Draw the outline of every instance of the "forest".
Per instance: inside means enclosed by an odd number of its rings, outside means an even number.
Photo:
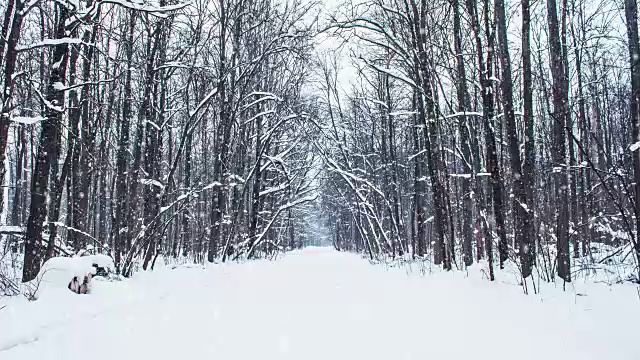
[[[116,273],[125,277],[154,268],[158,260],[205,264],[264,258],[326,239],[335,249],[360,253],[372,261],[391,259],[426,262],[446,270],[462,270],[481,262],[489,277],[512,263],[522,277],[567,283],[608,263],[624,268],[621,281],[640,282],[640,48],[637,0],[359,0],[331,2],[290,0],[3,0],[0,8],[4,12],[0,50],[1,111],[0,120],[0,180],[0,292],[15,296],[21,283],[35,280],[47,259],[93,253],[111,256]]]

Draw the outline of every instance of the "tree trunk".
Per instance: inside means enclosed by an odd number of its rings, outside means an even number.
[[[14,84],[14,73],[16,69],[17,52],[17,47],[20,37],[23,20],[26,15],[24,12],[24,2],[17,0],[9,0],[5,12],[0,43],[0,66],[4,65],[4,84],[2,93],[0,97],[2,100],[0,118],[0,184],[4,184],[4,180],[6,175],[7,170],[5,166],[7,143],[10,124],[10,114]],[[4,209],[4,191],[0,191],[0,214]]]
[[[553,111],[552,115],[553,125],[553,143],[552,156],[554,163],[554,177],[557,196],[555,213],[557,248],[557,263],[558,275],[567,282],[571,281],[569,248],[568,219],[569,221],[567,168],[566,159],[566,144],[565,128],[568,123],[568,82],[565,70],[565,65],[562,54],[562,47],[559,32],[559,26],[557,12],[556,0],[547,0],[547,10],[549,33],[550,57],[550,64],[553,81]]]
[[[463,199],[462,210],[462,241],[463,261],[466,266],[470,266],[473,262],[472,240],[473,236],[472,227],[473,221],[472,217],[473,211],[473,198],[471,193],[473,173],[473,160],[471,154],[472,152],[470,138],[471,137],[469,119],[466,115],[459,116],[459,129],[463,161],[462,162],[465,175],[461,177],[461,190]],[[463,56],[460,14],[459,0],[453,0],[452,4],[454,21],[453,25],[454,33],[454,45],[456,54],[457,74],[456,86],[458,102],[458,111],[464,113],[469,111],[469,98],[467,85],[465,65]]]
[[[502,88],[503,106],[506,128],[509,154],[513,179],[514,205],[513,203],[514,215],[515,242],[518,246],[521,263],[521,270],[524,278],[528,277],[531,273],[533,261],[532,254],[533,245],[530,228],[531,224],[528,214],[531,208],[528,203],[526,195],[525,180],[523,173],[519,141],[517,135],[513,101],[513,83],[511,75],[511,68],[507,35],[507,30],[504,0],[496,0],[496,13],[502,74],[500,83]],[[529,15],[528,10],[528,4],[525,0],[523,4],[523,11],[526,4],[527,9],[523,13],[523,26],[526,20],[526,33],[528,38]],[[508,244],[501,244],[500,249],[501,263],[508,258]],[[530,58],[528,63],[530,72]],[[530,56],[528,50],[526,56]]]
[[[625,12],[629,45],[629,49],[631,72],[631,83],[630,116],[632,135],[632,143],[640,143],[640,44],[638,30],[638,13],[636,0],[625,0]],[[640,151],[637,150],[633,152],[633,158],[635,202],[635,207],[634,211],[636,224],[636,238],[633,242],[637,260],[640,259],[640,243],[638,239],[640,232]],[[637,277],[640,279],[640,269]]]
[[[425,47],[427,43],[426,8],[426,0],[422,0],[420,11],[415,1],[411,2],[414,20],[413,29],[417,41],[418,53],[416,59],[418,66],[422,93],[418,102],[421,121],[425,126],[426,131],[425,140],[425,146],[428,156],[427,166],[431,180],[436,235],[434,249],[434,263],[438,265],[442,264],[444,269],[451,270],[451,262],[448,256],[446,234],[448,227],[445,211],[445,197],[443,179],[439,158],[440,146],[436,125],[436,119],[438,115],[431,85],[431,72],[429,68],[428,52]]]
[[[524,134],[525,136],[525,156],[522,173],[523,177],[522,183],[525,189],[525,198],[527,199],[526,208],[523,214],[523,242],[519,249],[520,260],[523,270],[523,276],[530,275],[532,266],[535,262],[535,241],[536,237],[535,226],[535,164],[536,158],[533,104],[532,73],[532,67],[530,37],[530,0],[522,0],[522,47],[523,81],[523,108],[524,112],[523,117],[525,128]]]
[[[64,99],[64,91],[57,88],[59,83],[65,82],[68,57],[67,53],[68,44],[64,42],[54,46],[52,60],[56,66],[52,66],[50,72],[46,99],[48,103],[46,110],[46,120],[42,122],[40,138],[34,172],[32,177],[30,213],[27,222],[24,265],[22,281],[27,282],[33,280],[39,272],[43,255],[42,243],[43,235],[43,225],[46,219],[46,205],[51,164],[58,161],[60,145]],[[69,15],[67,8],[62,4],[56,4],[58,16],[55,32],[55,38],[61,39],[66,36],[65,23]]]
[[[130,238],[131,226],[128,222],[128,215],[129,213],[127,191],[130,138],[130,130],[131,108],[133,101],[131,82],[132,82],[132,66],[134,30],[136,22],[136,12],[132,9],[129,13],[129,20],[126,44],[126,66],[124,87],[123,110],[120,126],[120,131],[116,159],[116,190],[115,219],[113,232],[114,234],[114,256],[116,273],[120,275],[121,265],[121,256],[128,248],[125,247]]]

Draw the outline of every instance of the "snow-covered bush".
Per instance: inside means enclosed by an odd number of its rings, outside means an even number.
[[[62,289],[67,288],[72,291],[78,293],[87,293],[90,291],[91,281],[95,276],[106,277],[114,271],[114,262],[109,256],[97,254],[98,255],[91,255],[68,257],[55,257],[50,259],[44,263],[37,278],[32,282],[31,287],[38,289],[45,288]]]

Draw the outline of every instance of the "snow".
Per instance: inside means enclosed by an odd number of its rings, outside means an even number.
[[[160,125],[156,124],[154,121],[150,120],[146,120],[146,123],[154,127],[157,131],[161,131],[162,130]]]
[[[245,183],[245,180],[240,176],[236,174],[232,174],[228,176],[228,180],[231,182],[232,181],[236,181],[240,183]]]
[[[271,187],[263,190],[259,192],[259,196],[265,196],[265,195],[273,193],[282,191],[288,188],[291,185],[287,182],[283,183],[282,183],[277,186]]]
[[[375,69],[376,71],[387,74],[390,76],[399,80],[414,88],[419,88],[412,80],[396,71],[396,70],[389,68],[382,68],[373,63],[366,61],[365,62],[365,63]]]
[[[195,108],[194,110],[190,111],[189,116],[191,118],[195,117],[201,109],[205,107],[209,101],[210,100],[218,93],[218,87],[215,87],[214,89],[201,100]]]
[[[41,116],[32,117],[16,116],[17,117],[13,117],[10,119],[12,122],[19,123],[27,125],[32,125],[40,122],[46,120],[46,118]]]
[[[164,188],[164,184],[163,184],[159,181],[158,180],[145,178],[146,179],[141,179],[140,182],[144,185],[150,186],[154,186],[159,188],[162,189]]]
[[[16,49],[19,51],[23,51],[36,48],[47,46],[51,46],[63,44],[78,44],[82,43],[82,39],[76,38],[64,37],[66,38],[54,39],[44,39],[35,43],[28,45],[24,46],[20,46]]]
[[[48,260],[43,266],[37,278],[34,282],[40,282],[41,291],[40,296],[49,291],[57,291],[61,289],[66,289],[70,281],[75,276],[81,279],[89,273],[94,274],[96,269],[93,264],[113,270],[114,266],[113,260],[109,257],[105,255],[86,255],[88,256],[65,257],[55,257]]]
[[[9,233],[14,234],[20,234],[25,232],[25,228],[20,226],[6,225],[0,225],[0,234],[5,234]]]
[[[408,161],[411,161],[412,160],[416,157],[424,153],[426,153],[427,150],[425,149],[421,150],[419,152],[412,155],[408,157]]]
[[[245,121],[245,125],[246,124],[253,122],[256,119],[260,117],[263,117],[267,115],[274,114],[275,112],[275,110],[271,109],[259,113],[255,115],[249,119]]]
[[[264,101],[270,100],[281,101],[282,101],[282,99],[271,93],[267,93],[255,92],[253,93],[248,95],[247,98],[253,96],[251,95],[260,96],[264,96],[262,97],[257,99],[250,103],[243,106],[243,109],[247,109],[252,107]]]
[[[399,110],[401,111],[397,111],[391,112],[388,114],[391,116],[411,116],[417,114],[417,112],[413,111],[409,111]]]
[[[455,118],[456,117],[469,116],[473,116],[482,117],[483,115],[483,113],[479,112],[458,112],[444,116],[445,119]]]
[[[90,239],[94,240],[98,244],[98,240],[96,239],[90,234],[86,232],[76,228],[69,226],[62,222],[57,221],[59,222],[49,222],[59,227],[67,229],[68,231],[72,231],[83,235]]]
[[[161,214],[165,212],[169,209],[174,206],[178,203],[188,198],[189,196],[189,194],[181,194],[175,201],[166,206],[163,206],[160,208],[160,212]]]
[[[23,4],[22,9],[20,12],[20,15],[24,16],[26,14],[31,10],[31,8],[35,6],[39,0],[29,0],[29,2],[25,4]]]
[[[393,262],[374,265],[356,255],[323,248],[309,248],[288,254],[274,262],[259,261],[213,265],[203,268],[196,266],[158,266],[154,272],[139,273],[129,280],[95,282],[90,295],[77,295],[68,291],[45,294],[33,303],[21,298],[0,298],[0,339],[0,358],[4,360],[33,359],[97,360],[130,359],[323,359],[464,359],[575,360],[605,359],[628,360],[640,358],[636,329],[640,316],[636,285],[575,284],[562,291],[561,285],[544,287],[541,295],[527,295],[506,275],[492,283],[482,277],[483,264],[472,268],[467,272],[439,272],[427,265],[399,266]]]
[[[472,176],[472,174],[466,173],[463,173],[459,174],[449,174],[451,177],[460,178],[470,179]]]
[[[205,190],[214,189],[212,188],[223,186],[223,184],[219,182],[215,181],[202,188],[203,192]]]
[[[183,8],[189,5],[189,3],[180,3],[172,5],[159,6],[155,6],[149,5],[137,0],[133,1],[125,0],[103,0],[102,3],[110,3],[114,4],[119,5],[125,8],[146,12],[154,16],[161,18],[165,18],[168,16],[166,13],[175,11]]]

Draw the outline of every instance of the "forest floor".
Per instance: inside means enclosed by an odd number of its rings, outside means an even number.
[[[492,283],[482,278],[480,271],[421,274],[406,267],[390,267],[372,264],[358,256],[324,248],[311,248],[286,254],[276,261],[259,261],[208,266],[166,266],[149,273],[137,273],[130,281],[94,282],[91,295],[76,295],[65,289],[43,289],[39,300],[30,303],[23,298],[0,298],[0,360],[145,359],[293,359],[297,360],[332,359],[398,360],[403,359],[607,359],[640,359],[640,348],[637,342],[637,327],[640,322],[640,302],[635,285],[575,284],[563,291],[560,285],[548,285],[538,294],[524,295],[521,287],[504,279]]]

